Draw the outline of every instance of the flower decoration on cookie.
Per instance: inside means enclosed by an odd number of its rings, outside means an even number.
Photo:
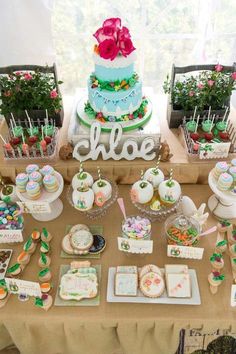
[[[94,36],[97,40],[99,44],[95,46],[94,51],[95,53],[99,54],[102,58],[107,59],[114,60],[119,54],[125,57],[132,53],[135,49],[132,42],[129,30],[127,27],[121,25],[121,18],[111,18],[104,21],[102,26],[94,34]]]

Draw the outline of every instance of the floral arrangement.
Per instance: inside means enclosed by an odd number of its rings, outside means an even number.
[[[130,34],[128,28],[124,26],[122,27],[120,18],[111,18],[104,21],[102,27],[97,30],[93,35],[97,40],[99,44],[95,46],[95,52],[101,56],[102,58],[107,59],[114,60],[119,54],[126,57],[135,50],[135,48],[132,43]]]
[[[222,260],[222,254],[220,253],[212,253],[214,254],[210,257],[210,261],[213,262],[221,262]]]
[[[217,271],[212,271],[213,277],[213,279],[217,281],[220,280],[221,281],[225,279],[225,276],[219,272]]]
[[[8,75],[0,76],[0,98],[1,102],[0,106],[0,110],[3,115],[9,114],[12,112],[18,115],[25,110],[48,110],[49,114],[54,114],[59,112],[62,107],[62,100],[56,88],[56,84],[54,78],[51,74],[42,73],[37,70],[33,72],[18,71]],[[58,85],[62,83],[62,81],[58,81]]]
[[[99,80],[93,73],[90,77],[91,83],[91,88],[99,88],[103,90],[114,91],[127,90],[131,87],[135,86],[135,85],[139,79],[137,73],[134,73],[131,78],[127,79],[123,79],[122,81],[117,80],[112,82]]]
[[[98,120],[100,123],[111,122],[116,122],[133,120],[137,118],[142,119],[145,115],[147,111],[147,107],[148,103],[147,99],[144,96],[141,104],[139,108],[131,114],[125,114],[119,117],[111,116],[104,116],[102,112],[96,112],[92,107],[88,101],[85,105],[84,111],[87,114],[89,118]]]
[[[236,87],[236,72],[229,72],[225,71],[223,65],[217,64],[214,71],[202,71],[196,76],[184,77],[183,81],[176,81],[172,89],[168,74],[163,86],[163,88],[165,93],[171,94],[171,98],[174,109],[182,109],[185,111],[191,111],[197,106],[200,111],[207,109],[210,105],[213,110],[224,108],[232,92]]]

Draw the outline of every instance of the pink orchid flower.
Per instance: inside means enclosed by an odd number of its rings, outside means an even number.
[[[215,81],[213,80],[208,80],[208,86],[211,87],[214,85]]]
[[[221,72],[223,70],[223,66],[219,64],[218,63],[215,67],[215,69],[217,72]]]

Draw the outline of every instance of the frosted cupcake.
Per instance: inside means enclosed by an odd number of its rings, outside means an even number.
[[[217,180],[217,185],[218,189],[222,191],[226,191],[229,190],[232,185],[233,181],[233,177],[228,173],[224,172],[226,173],[222,173],[219,177],[218,182]]]
[[[16,185],[19,192],[22,193],[26,192],[26,186],[28,182],[29,179],[27,174],[23,173],[21,173],[16,176]]]
[[[41,172],[43,176],[49,175],[53,175],[54,173],[55,172],[53,167],[49,165],[47,165],[43,167],[40,171]]]
[[[30,199],[35,200],[39,198],[40,198],[41,193],[40,188],[40,187],[39,183],[33,181],[29,181],[31,182],[28,182],[26,186],[26,190],[27,194]]]
[[[221,253],[213,253],[213,254],[210,258],[210,260],[211,264],[214,269],[219,270],[223,268],[224,266],[224,261]]]
[[[230,255],[231,253],[232,257],[236,258],[236,244],[234,244],[230,246],[229,251],[230,249]]]
[[[41,184],[42,186],[42,176],[40,172],[36,171],[32,172],[29,176],[29,181],[31,181],[38,182],[40,186]]]
[[[229,168],[229,173],[233,178],[234,183],[236,180],[236,166],[233,166]]]
[[[236,158],[231,160],[231,164],[232,166],[236,166]]]
[[[216,250],[221,253],[225,252],[227,248],[227,244],[228,244],[227,240],[223,240],[216,243]]]
[[[31,164],[26,167],[26,172],[27,174],[31,174],[32,172],[37,171],[39,170],[39,166],[35,164]]]
[[[215,179],[218,179],[221,174],[227,171],[229,166],[228,166],[227,162],[223,161],[219,162],[217,162],[213,171],[213,177],[214,175]]]
[[[57,178],[53,175],[45,175],[43,179],[43,184],[47,192],[52,193],[57,191],[59,187],[59,184]]]

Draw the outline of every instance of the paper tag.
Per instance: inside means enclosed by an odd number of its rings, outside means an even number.
[[[204,248],[191,247],[185,246],[172,245],[168,245],[167,252],[167,256],[171,257],[182,258],[198,259],[202,259],[204,250]]]
[[[12,278],[5,278],[6,285],[8,289],[8,291],[12,294],[22,294],[30,296],[39,297],[43,296],[42,295],[40,287],[40,284],[36,282],[32,282],[18,279]]]
[[[234,283],[231,287],[231,306],[234,307],[236,306],[236,286]]]
[[[149,253],[149,254],[153,252],[153,241],[151,240],[140,240],[128,239],[120,237],[118,237],[118,248],[119,250],[124,252],[141,254],[145,253]]]
[[[227,143],[201,143],[200,147],[200,151],[199,158],[202,159],[219,158],[223,158],[228,156],[229,151],[231,143],[229,142]]]
[[[23,242],[23,239],[22,230],[0,230],[0,243],[10,243],[19,242]]]
[[[49,203],[48,202],[32,201],[28,201],[26,202],[17,202],[17,203],[24,214],[25,213],[31,213],[35,214],[46,213],[51,213],[51,208]]]

